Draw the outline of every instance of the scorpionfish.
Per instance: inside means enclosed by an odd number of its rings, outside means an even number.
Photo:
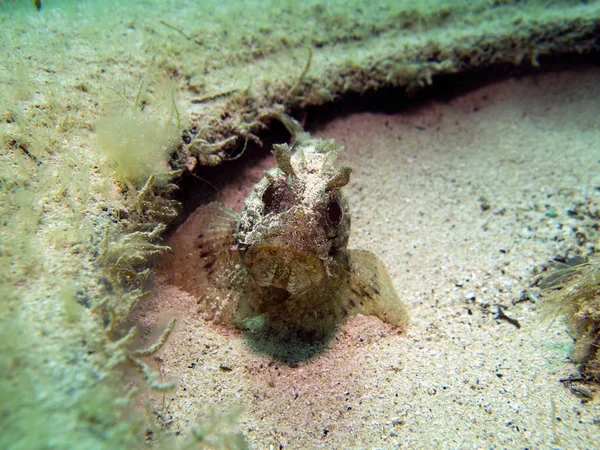
[[[201,272],[197,278],[201,284],[200,310],[209,318],[222,322],[240,325],[247,319],[260,317],[270,325],[298,332],[303,336],[322,337],[328,334],[347,317],[356,314],[373,315],[405,331],[408,321],[406,306],[396,293],[386,268],[374,254],[368,251],[347,249],[351,221],[348,202],[342,189],[350,180],[351,168],[335,164],[338,152],[343,149],[332,140],[313,138],[301,129],[297,122],[288,117],[286,127],[295,129],[293,145],[275,145],[273,149],[276,167],[268,170],[246,199],[241,214],[215,203],[203,207],[203,213],[212,215],[210,225],[197,236],[196,248],[202,264],[198,268]]]

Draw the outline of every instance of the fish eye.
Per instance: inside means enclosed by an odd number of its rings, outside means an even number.
[[[275,188],[271,185],[269,185],[265,190],[262,195],[262,201],[265,206],[267,209],[271,209],[273,205],[275,194]]]
[[[340,223],[342,219],[343,215],[343,211],[340,203],[337,198],[335,199],[328,204],[327,214],[329,221],[336,228]]]

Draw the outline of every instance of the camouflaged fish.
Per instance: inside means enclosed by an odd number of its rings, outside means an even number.
[[[197,246],[202,263],[198,269],[204,273],[203,295],[199,302],[201,310],[211,318],[224,322],[242,324],[247,318],[260,316],[271,324],[313,336],[325,336],[347,317],[356,314],[373,315],[401,329],[406,329],[408,315],[404,304],[395,291],[387,270],[377,257],[369,251],[347,249],[351,223],[348,204],[342,189],[349,181],[351,172],[349,167],[335,165],[337,154],[342,148],[332,140],[317,139],[304,132],[296,121],[286,116],[284,122],[296,138],[293,145],[275,145],[273,151],[277,167],[267,171],[246,200],[241,214],[221,205],[207,205],[203,213],[213,215],[212,224],[198,236]]]

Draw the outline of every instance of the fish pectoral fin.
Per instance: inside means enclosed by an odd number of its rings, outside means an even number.
[[[197,256],[196,276],[196,284],[194,288],[199,294],[199,309],[209,318],[222,322],[232,322],[241,297],[245,294],[243,287],[246,281],[247,275],[241,264],[234,237],[237,215],[233,210],[219,203],[212,203],[201,207],[196,211],[205,217],[203,226],[199,228],[194,245]]]
[[[357,314],[374,315],[384,321],[401,329],[406,330],[409,320],[408,312],[405,304],[396,292],[391,278],[386,268],[376,255],[371,252],[362,250],[351,250],[347,251],[348,259],[347,291],[344,296],[344,307],[349,315]]]
[[[190,294],[197,301],[199,310],[208,318],[225,323],[231,321],[243,291],[246,275],[240,263],[240,257],[235,246],[234,236],[237,214],[227,206],[217,203],[200,206],[181,226],[169,240],[168,245],[172,248],[172,253],[165,255],[160,262],[158,270],[167,282]]]

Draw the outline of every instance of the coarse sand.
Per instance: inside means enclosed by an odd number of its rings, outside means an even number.
[[[313,135],[334,140],[346,147],[340,159],[355,168],[347,191],[352,211],[352,233],[349,248],[365,248],[380,256],[388,268],[398,291],[409,307],[412,322],[406,335],[372,317],[355,316],[338,328],[330,341],[317,345],[285,344],[301,346],[289,358],[281,357],[280,341],[253,340],[244,334],[206,322],[197,312],[196,299],[169,283],[176,271],[194,272],[192,241],[204,218],[191,216],[169,241],[175,252],[161,262],[152,284],[151,295],[136,308],[133,319],[151,339],[172,316],[177,317],[177,326],[152,366],[179,387],[169,394],[147,393],[139,403],[148,403],[165,430],[185,436],[190,429],[230,411],[239,411],[237,427],[254,449],[516,448],[595,448],[600,440],[600,403],[573,395],[559,380],[577,371],[567,358],[573,343],[562,320],[554,320],[538,301],[520,301],[533,275],[533,269],[575,245],[578,220],[567,213],[572,204],[581,201],[600,201],[600,122],[600,69],[592,68],[500,81],[444,101],[434,101],[394,114],[364,112],[346,115],[321,126]],[[269,154],[222,190],[221,200],[239,210],[243,198],[273,161]],[[498,319],[498,304],[506,315],[517,322]]]

